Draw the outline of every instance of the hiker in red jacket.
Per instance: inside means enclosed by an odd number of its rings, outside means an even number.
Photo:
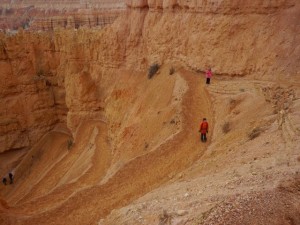
[[[208,133],[208,123],[206,119],[207,118],[203,118],[203,120],[200,126],[199,132],[201,132],[201,140],[202,142],[206,142],[207,140],[206,134]]]
[[[205,74],[206,76],[206,84],[210,84],[210,80],[212,76],[212,72],[210,67],[206,72]]]

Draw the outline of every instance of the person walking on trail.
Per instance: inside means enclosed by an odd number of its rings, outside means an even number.
[[[201,134],[201,140],[202,142],[206,142],[207,140],[206,134],[208,133],[208,123],[206,119],[207,118],[203,118],[203,120],[201,124],[200,123],[200,127],[199,131]]]
[[[9,172],[9,173],[10,184],[14,184],[13,183],[14,176],[12,172]]]
[[[2,181],[4,185],[7,185],[7,181],[6,177],[3,177]]]
[[[205,74],[206,76],[206,84],[210,84],[210,80],[212,76],[212,72],[210,67],[206,72]]]

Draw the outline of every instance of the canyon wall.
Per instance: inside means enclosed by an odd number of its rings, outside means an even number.
[[[196,70],[211,66],[216,73],[227,75],[242,75],[271,76],[276,77],[280,74],[300,76],[298,63],[299,59],[299,29],[298,22],[300,18],[299,9],[299,4],[294,1],[252,1],[251,6],[244,8],[248,4],[244,3],[237,4],[242,12],[237,14],[232,5],[221,7],[219,12],[207,13],[214,9],[213,5],[204,7],[207,11],[199,13],[184,9],[162,10],[150,8],[150,11],[142,7],[145,4],[138,4],[143,8],[130,11],[129,21],[118,28],[118,35],[124,32],[130,33],[126,37],[129,51],[127,51],[127,65],[131,65],[137,60],[146,66],[155,61],[161,62],[178,60]],[[270,7],[260,7],[266,3],[270,4]],[[221,9],[231,9],[225,14]],[[208,1],[193,1],[200,4]],[[213,2],[228,2],[226,1],[209,1]],[[124,29],[131,29],[125,32]]]
[[[96,9],[94,8],[105,9],[119,8],[117,7],[123,8],[124,4],[123,0],[88,0],[90,1],[84,0],[3,0],[5,1],[1,1],[1,5],[2,5],[7,8],[22,8],[30,6],[34,6],[35,8],[46,9],[56,9],[60,10],[65,9],[80,9],[89,8]]]
[[[1,35],[0,55],[1,71],[1,89],[0,97],[1,101],[0,118],[0,152],[10,149],[20,149],[32,146],[35,143],[47,132],[51,130],[55,124],[65,121],[66,108],[64,99],[65,91],[59,87],[59,82],[56,76],[56,70],[59,64],[59,59],[50,39],[31,34],[29,40],[21,32],[17,36],[11,37],[5,37]],[[48,58],[52,60],[44,60]]]
[[[63,15],[59,12],[54,13],[53,15],[41,16],[35,16],[28,24],[29,30],[40,31],[38,30],[46,31],[53,30],[57,28],[76,29],[82,27],[93,28],[95,27],[102,28],[107,25],[112,24],[117,17],[119,16],[120,12],[118,11],[104,12],[86,10],[84,11],[70,13],[66,13]]]
[[[222,0],[125,0],[127,6],[134,8],[142,8],[146,7],[154,9],[176,9],[174,8],[189,10],[194,12],[207,13],[222,13],[226,14],[239,13],[244,13],[267,14],[271,12],[275,12],[279,9],[289,8],[295,6],[297,0],[272,0],[268,1],[258,0],[246,0],[242,1]]]
[[[41,10],[35,9],[27,13],[25,9],[14,9],[10,14],[4,13],[4,15],[0,16],[0,29],[8,31],[13,30],[17,30],[20,28],[37,31],[52,31],[57,28],[76,29],[83,27],[93,28],[95,27],[102,28],[107,25],[112,24],[122,11],[117,10],[105,11],[89,10],[85,10],[64,12],[55,10],[46,12],[45,10]]]
[[[36,33],[21,31],[15,35],[1,35],[0,61],[1,65],[1,93],[0,130],[1,134],[0,145],[0,152],[32,146],[40,137],[59,123],[66,123],[74,134],[81,121],[93,119],[111,120],[106,112],[106,99],[110,96],[112,88],[117,81],[120,69],[145,71],[145,76],[150,65],[154,63],[182,66],[195,71],[202,71],[211,66],[215,75],[234,76],[245,76],[257,79],[273,80],[277,79],[299,79],[300,64],[299,5],[296,1],[249,1],[242,3],[229,4],[229,1],[193,1],[198,6],[203,5],[206,11],[190,11],[181,6],[186,1],[176,1],[180,7],[173,10],[157,10],[153,8],[153,2],[133,1],[126,3],[131,7],[142,7],[129,10],[117,18],[113,24],[100,30],[80,29],[78,31],[61,29],[51,33]],[[220,2],[219,6],[215,12],[215,4],[204,6],[204,2]],[[259,6],[259,2],[266,6]]]
[[[5,30],[16,30],[21,27],[25,29],[36,30],[52,30],[56,28],[69,28],[76,29],[83,26],[92,27],[102,27],[113,22],[117,16],[125,10],[125,4],[122,0],[109,1],[105,0],[91,1],[42,1],[5,1],[0,2],[0,29]]]

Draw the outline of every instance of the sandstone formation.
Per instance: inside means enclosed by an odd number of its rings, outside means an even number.
[[[1,1],[1,5],[5,7],[6,8],[22,8],[30,6],[34,6],[35,8],[48,9],[55,9],[59,10],[66,9],[80,9],[91,8],[93,9],[98,8],[103,10],[104,9],[108,9],[121,7],[121,9],[124,5],[123,1],[119,0],[88,0],[90,1],[84,0],[47,0],[49,1],[41,0],[4,0],[5,1]]]
[[[195,12],[206,13],[215,13],[234,14],[245,13],[266,14],[270,13],[275,12],[279,9],[283,9],[288,8],[295,6],[296,2],[295,0],[280,0],[262,1],[258,0],[250,1],[252,0],[247,0],[242,3],[238,1],[224,0],[196,0],[192,1],[188,0],[125,0],[127,6],[134,8],[142,8],[147,7],[155,9],[182,9],[191,11]]]
[[[0,42],[1,87],[0,92],[0,174],[4,175],[10,169],[15,168],[15,184],[0,188],[0,224],[103,224],[108,225],[127,224],[295,224],[299,223],[299,168],[300,124],[299,120],[300,32],[300,3],[294,0],[250,1],[141,1],[127,0],[128,9],[113,19],[100,29],[90,29],[99,16],[92,16],[84,9],[79,19],[86,25],[76,29],[55,29],[55,23],[76,28],[76,17],[68,17],[67,23],[61,17],[39,21],[31,29],[53,28],[53,32],[37,32],[19,29],[17,33],[1,33]],[[199,121],[206,116],[210,124],[209,142],[205,144],[199,143],[198,129]],[[203,72],[210,66],[213,70],[212,84],[205,87]],[[148,69],[156,63],[161,67],[151,80],[147,76]],[[53,1],[53,6],[63,4],[72,9],[70,1]],[[22,8],[25,1],[14,1]]]
[[[86,11],[74,12],[64,13],[58,12],[47,14],[47,16],[43,15],[37,16],[32,16],[34,17],[28,25],[30,30],[40,31],[38,30],[47,31],[52,31],[55,29],[63,28],[70,29],[77,29],[81,27],[96,28],[94,27],[102,28],[107,25],[112,24],[117,17],[119,16],[120,12],[118,11],[105,12],[101,11],[97,11],[85,10]]]
[[[21,27],[25,29],[38,30],[52,30],[56,28],[69,28],[76,29],[83,26],[92,27],[102,27],[113,22],[119,14],[123,12],[125,8],[125,4],[121,1],[111,1],[100,0],[96,1],[18,1],[0,2],[0,29],[5,30],[16,30]]]

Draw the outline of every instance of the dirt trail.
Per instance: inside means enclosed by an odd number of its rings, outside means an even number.
[[[65,144],[69,136],[64,133],[52,131],[44,136],[34,148],[27,154],[19,165],[16,169],[15,180],[22,178],[24,182],[15,182],[15,184],[8,188],[3,190],[1,194],[7,198],[11,204],[15,203],[25,195],[31,191],[32,187],[43,179],[48,172],[52,170],[54,166],[67,152],[65,146]]]
[[[200,143],[198,131],[199,123],[204,116],[208,118],[211,128],[213,127],[213,120],[209,97],[203,87],[204,80],[194,73],[183,70],[179,71],[183,78],[187,81],[189,88],[183,99],[183,107],[182,111],[183,117],[183,130],[172,139],[163,144],[153,151],[133,159],[126,164],[110,179],[104,185],[89,187],[79,190],[79,185],[85,178],[81,177],[75,184],[64,185],[53,192],[49,194],[11,210],[14,213],[28,215],[17,220],[14,224],[53,224],[89,224],[94,223],[107,214],[113,209],[121,207],[127,204],[133,200],[158,187],[170,179],[174,175],[193,164],[196,160],[200,158],[209,142],[205,144]],[[46,207],[59,199],[64,202],[55,208],[50,210]],[[49,211],[38,214],[41,208]],[[94,155],[93,159],[96,163],[97,159]],[[209,135],[212,135],[213,128],[211,129]],[[76,192],[70,196],[69,193]],[[71,197],[65,199],[66,195]],[[30,214],[35,215],[30,218]]]

